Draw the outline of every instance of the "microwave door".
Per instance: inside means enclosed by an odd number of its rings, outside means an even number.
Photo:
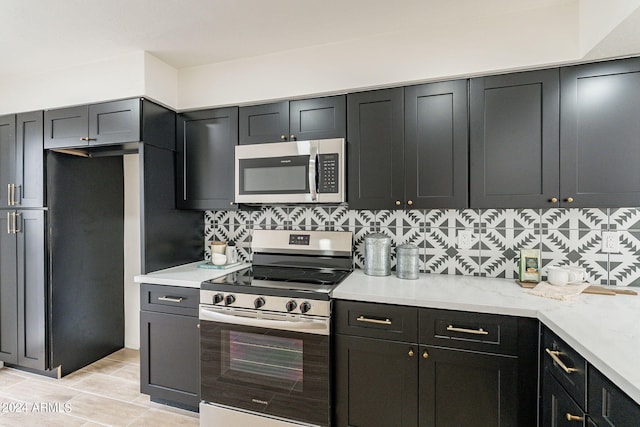
[[[312,189],[315,194],[315,171],[311,170],[311,155],[289,156],[242,159],[238,160],[237,190],[236,201],[242,203],[269,203],[298,202],[309,202]]]

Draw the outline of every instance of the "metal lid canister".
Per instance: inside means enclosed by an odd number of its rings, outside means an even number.
[[[406,244],[397,247],[396,252],[397,259],[396,272],[398,278],[405,279],[418,279],[419,275],[419,262],[418,247],[411,244]]]
[[[385,234],[379,233],[373,233],[365,236],[364,265],[364,273],[373,276],[386,276],[390,275],[390,258],[391,238]]]

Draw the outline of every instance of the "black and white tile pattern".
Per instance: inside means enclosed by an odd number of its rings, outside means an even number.
[[[584,267],[592,283],[625,286],[640,286],[640,208],[582,209],[493,209],[479,210],[469,209],[353,211],[344,206],[270,206],[252,210],[226,211],[209,211],[204,213],[205,231],[205,257],[210,257],[209,240],[232,240],[237,246],[241,259],[250,260],[251,233],[255,229],[320,230],[353,231],[355,267],[364,268],[364,238],[368,233],[383,232],[392,238],[392,266],[395,266],[395,247],[408,243],[418,246],[422,271],[441,274],[475,275],[493,277],[518,278],[519,249],[537,248],[541,250],[543,268],[550,265],[571,265]],[[601,250],[603,231],[618,231],[620,238],[620,253],[606,253]],[[474,239],[471,249],[459,249],[457,234],[462,230],[470,230]]]

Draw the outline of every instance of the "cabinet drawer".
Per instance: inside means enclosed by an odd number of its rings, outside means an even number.
[[[199,288],[187,288],[175,286],[171,286],[148,284],[141,284],[141,310],[152,311],[191,316],[198,316],[199,292]]]
[[[340,301],[336,301],[335,328],[337,334],[352,335],[409,342],[417,342],[417,327],[418,309],[413,307],[398,306],[381,304]]]
[[[432,309],[420,309],[420,343],[444,347],[480,351],[499,354],[517,355],[518,347],[518,318],[497,315]]]
[[[586,364],[585,359],[566,343],[545,327],[543,335],[543,341],[542,352],[544,371],[550,374],[562,385],[575,401],[585,408],[586,385]]]
[[[616,386],[594,367],[589,366],[588,381],[588,410],[590,417],[594,420],[597,425],[606,426],[614,425],[617,427],[626,427],[637,426],[640,419],[640,406]]]

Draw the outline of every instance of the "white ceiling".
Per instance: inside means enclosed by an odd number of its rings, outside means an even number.
[[[147,51],[177,69],[268,54],[287,50],[337,42],[428,25],[432,22],[449,22],[454,26],[459,22],[575,2],[576,0],[338,0],[0,0],[0,75],[25,74],[75,66],[139,51]]]

